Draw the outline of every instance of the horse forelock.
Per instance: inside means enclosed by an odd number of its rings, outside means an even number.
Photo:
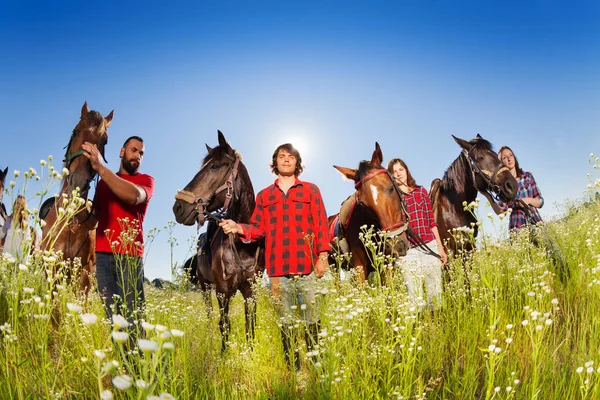
[[[488,140],[481,138],[475,138],[468,142],[478,149],[487,150],[493,151],[493,145]]]
[[[360,162],[356,172],[355,179],[356,183],[362,179],[375,169],[379,169],[383,167],[382,166],[378,166],[373,164],[369,161],[364,160]]]

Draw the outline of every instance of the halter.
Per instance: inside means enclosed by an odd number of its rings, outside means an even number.
[[[471,156],[469,151],[463,149],[462,153],[464,154],[468,161],[473,175],[473,183],[476,189],[480,192],[485,193],[483,192],[489,193],[489,187],[496,194],[493,196],[496,200],[500,200],[500,192],[501,194],[500,186],[496,183],[496,179],[498,174],[504,171],[510,172],[510,169],[502,164],[492,173],[487,170],[479,168]],[[475,173],[482,177],[486,183],[488,187],[484,190],[478,189],[476,182]]]
[[[406,210],[402,194],[394,179],[389,172],[385,169],[379,169],[375,171],[368,174],[359,181],[355,183],[356,195],[356,203],[361,204],[358,198],[358,191],[361,186],[368,181],[379,175],[386,173],[392,183],[395,190],[399,197],[401,205],[401,210],[407,218],[405,223],[401,221],[382,228],[383,230],[388,232],[388,237],[394,237],[399,235],[405,232],[409,225],[409,221],[408,214]]]
[[[205,199],[197,196],[192,192],[184,190],[178,190],[175,199],[183,201],[194,206],[197,212],[197,218],[198,228],[203,225],[206,219],[207,218],[218,221],[226,215],[233,196],[234,182],[238,174],[238,169],[240,160],[240,156],[236,156],[235,161],[231,167],[225,180],[222,184]],[[223,191],[227,191],[224,205],[217,211],[210,213],[206,209],[212,200]]]

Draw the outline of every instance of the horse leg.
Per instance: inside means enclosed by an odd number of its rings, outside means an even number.
[[[255,337],[256,313],[256,300],[250,284],[249,284],[241,291],[244,298],[245,317],[246,327],[246,340],[253,344]]]
[[[229,310],[229,304],[231,296],[224,293],[217,296],[219,302],[220,310],[220,315],[219,326],[222,337],[222,353],[226,350],[229,337],[230,327],[230,323],[228,314]]]

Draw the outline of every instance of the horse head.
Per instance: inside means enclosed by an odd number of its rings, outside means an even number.
[[[0,169],[0,198],[2,197],[1,194],[4,189],[5,179],[7,175],[8,171],[8,167],[6,167],[2,172]]]
[[[70,192],[79,186],[81,192],[80,195],[85,198],[89,189],[90,182],[96,175],[88,159],[83,156],[82,143],[88,142],[97,146],[103,157],[104,157],[105,146],[108,140],[108,135],[107,131],[113,118],[114,110],[104,117],[98,112],[93,110],[90,111],[86,101],[82,107],[80,120],[74,129],[66,149],[64,163],[64,167],[69,170],[69,175],[65,177],[65,181],[66,189]]]
[[[230,146],[222,133],[218,130],[218,147],[212,148],[206,145],[208,153],[204,159],[200,169],[183,190],[178,190],[173,208],[173,212],[177,222],[186,225],[193,225],[195,221],[202,227],[207,217],[220,218],[226,215],[231,219],[235,202],[248,209],[244,214],[251,214],[255,204],[254,193],[246,170],[241,161],[241,155]],[[247,217],[236,215],[239,220]]]
[[[490,142],[484,139],[481,135],[477,134],[475,139],[468,141],[453,136],[454,139],[462,149],[462,154],[470,168],[472,174],[473,184],[478,191],[484,193],[494,193],[501,200],[506,202],[513,200],[516,196],[518,188],[518,184],[508,168],[504,166],[501,161],[493,150]]]
[[[380,226],[378,228],[388,233],[388,238],[397,237],[401,240],[395,240],[394,249],[398,255],[405,255],[408,248],[406,237],[406,232],[408,225],[408,216],[406,212],[401,192],[395,181],[386,168],[382,166],[383,156],[380,146],[376,142],[371,161],[361,161],[357,169],[333,166],[347,178],[354,181],[356,190],[355,197],[357,203],[374,214]]]

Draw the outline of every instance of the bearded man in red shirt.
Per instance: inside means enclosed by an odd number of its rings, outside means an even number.
[[[237,233],[243,242],[251,242],[265,239],[265,248],[266,268],[272,293],[274,295],[280,317],[284,350],[288,363],[299,369],[299,358],[293,354],[291,340],[293,335],[291,329],[299,316],[304,322],[308,348],[310,352],[318,342],[318,325],[319,319],[316,301],[316,277],[321,277],[328,269],[328,253],[330,249],[328,235],[327,216],[319,189],[316,185],[297,179],[303,170],[301,155],[290,143],[279,145],[272,157],[271,170],[277,177],[274,183],[258,193],[255,208],[250,224],[239,224],[231,220],[223,220],[220,224],[226,234]]]
[[[115,174],[104,163],[101,154],[96,146],[87,142],[82,145],[85,156],[90,160],[92,168],[97,172],[101,179],[96,188],[94,199],[94,215],[98,222],[96,233],[96,277],[100,294],[104,298],[107,316],[110,320],[114,312],[123,316],[131,322],[139,317],[134,314],[141,312],[145,300],[143,286],[144,274],[142,261],[144,253],[143,242],[144,235],[142,226],[150,199],[154,190],[154,180],[150,175],[138,173],[145,151],[144,140],[136,135],[127,139],[120,150],[121,161],[119,171]]]

